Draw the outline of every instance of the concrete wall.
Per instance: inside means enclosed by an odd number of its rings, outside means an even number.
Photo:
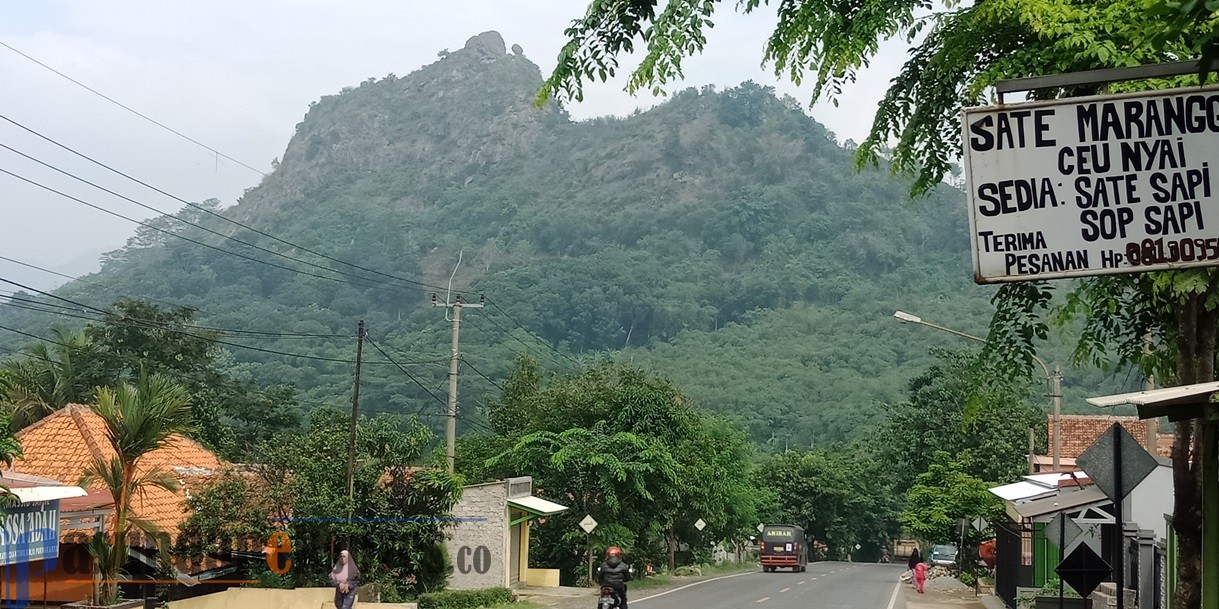
[[[302,588],[286,590],[279,589],[231,588],[223,592],[170,602],[169,609],[243,609],[247,608],[268,609],[323,609],[327,607],[333,608],[334,588]]]
[[[1168,534],[1164,514],[1172,514],[1174,493],[1171,467],[1161,464],[1133,490],[1124,507],[1130,509],[1124,515],[1124,520],[1131,523],[1137,523],[1138,528],[1155,531],[1156,539],[1165,539]]]
[[[448,532],[447,546],[452,568],[448,588],[453,589],[476,589],[508,586],[508,529],[507,484],[502,482],[464,487],[462,498],[450,512],[454,518],[486,518],[481,521],[458,521]]]

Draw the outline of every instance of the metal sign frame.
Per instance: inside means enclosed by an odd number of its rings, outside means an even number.
[[[1219,265],[1219,216],[1205,217],[1219,202],[1219,167],[1210,168],[1211,153],[1219,150],[1219,128],[1194,132],[1148,135],[1110,141],[1085,138],[1079,143],[1063,124],[1078,121],[1079,117],[1051,117],[1062,129],[1043,135],[1051,127],[1036,117],[1062,110],[1079,113],[1071,108],[1096,104],[1099,122],[1109,105],[1135,99],[1155,100],[1183,96],[1182,107],[1194,107],[1192,96],[1202,95],[1214,102],[1219,85],[1036,101],[964,108],[961,114],[962,146],[974,280],[979,285],[1143,272]],[[1020,117],[1019,135],[1027,145],[999,148],[1002,119],[995,118],[994,148],[980,153],[971,150],[971,124],[982,115]],[[1062,171],[1061,150],[1081,155],[1103,149],[1110,168],[1093,174],[1074,165],[1070,171]],[[1152,153],[1139,152],[1137,161],[1123,155],[1125,145],[1140,150],[1150,142],[1179,156],[1175,166],[1151,166]],[[994,169],[980,180],[979,164],[1017,164],[1002,171]],[[1088,208],[1078,207],[1079,188],[1085,188]],[[980,197],[993,215],[979,218]],[[1204,99],[1200,110],[1205,114],[1209,107]],[[1058,161],[1043,159],[1035,149]],[[1064,224],[1064,219],[1074,217],[1073,224]]]

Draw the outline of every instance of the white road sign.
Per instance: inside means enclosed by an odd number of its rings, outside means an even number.
[[[1219,265],[1219,163],[1212,169],[1209,163],[1219,158],[1219,86],[1143,93],[1076,98],[964,109],[962,120],[965,172],[975,279],[977,283],[1009,282]]]
[[[704,520],[700,518],[694,524],[695,527],[700,531],[701,531],[705,528],[706,524]]]
[[[596,527],[598,523],[591,515],[586,515],[584,519],[579,522],[579,526],[588,533],[591,533]]]
[[[759,532],[759,533],[763,532],[764,528],[764,525],[760,523],[757,527],[757,529]]]

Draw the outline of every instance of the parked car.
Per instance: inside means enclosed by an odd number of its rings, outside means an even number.
[[[928,563],[933,566],[954,567],[957,563],[957,554],[958,550],[955,544],[934,545],[928,557]]]

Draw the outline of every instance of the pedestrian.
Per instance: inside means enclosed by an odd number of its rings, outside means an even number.
[[[908,567],[910,575],[913,579],[914,574],[915,566],[921,562],[921,555],[917,546],[912,551],[912,552],[908,560]]]
[[[359,585],[360,574],[357,565],[348,550],[343,550],[330,574],[331,583],[336,587],[334,604],[337,609],[353,609]]]
[[[924,593],[927,566],[921,559],[915,566],[914,571],[914,577],[918,593]]]

